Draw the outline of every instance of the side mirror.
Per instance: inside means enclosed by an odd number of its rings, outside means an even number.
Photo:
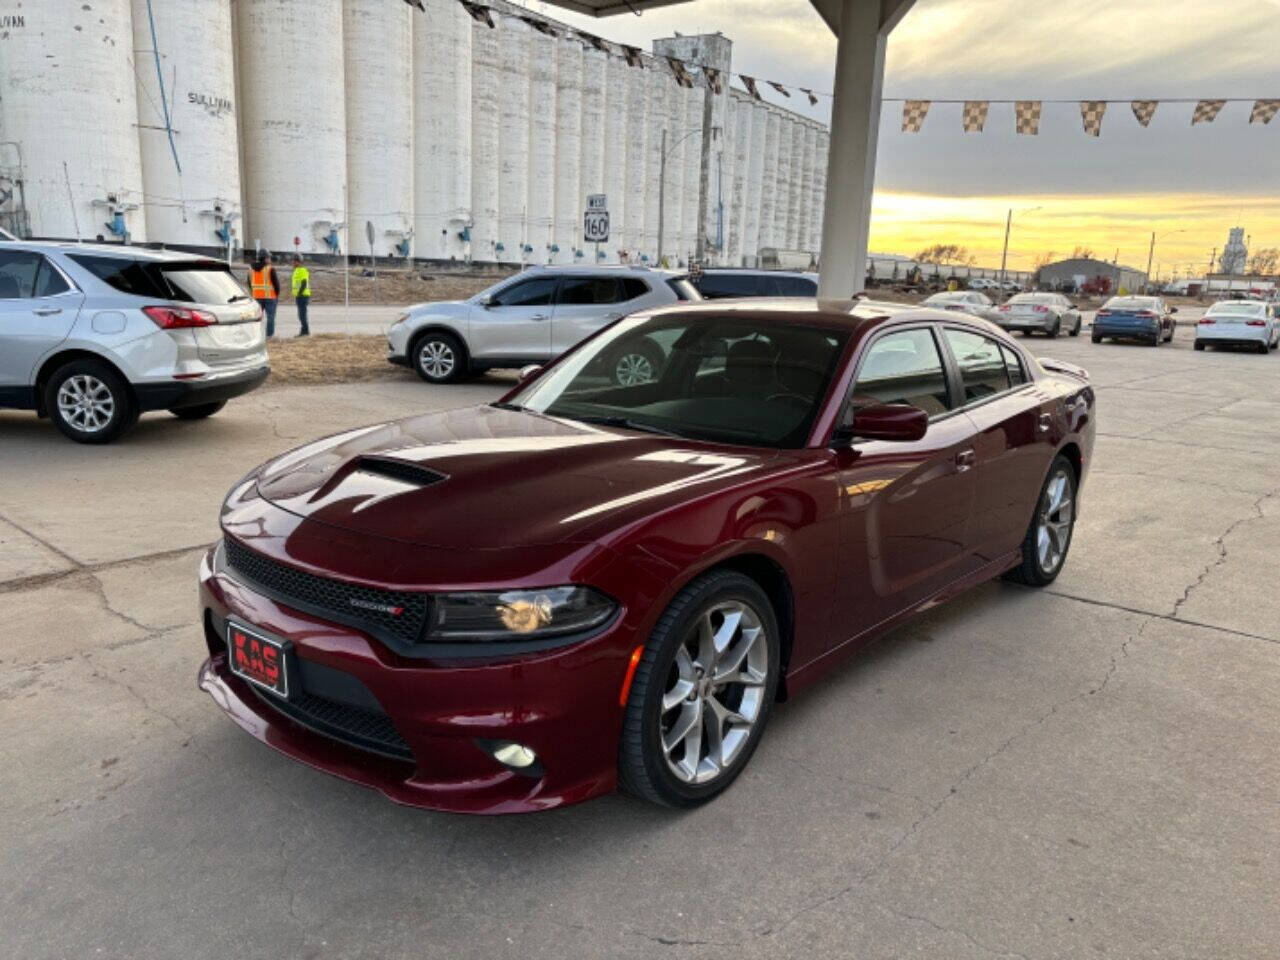
[[[1169,310],[1171,314],[1175,314],[1179,312],[1177,307],[1170,307]]]
[[[495,301],[494,297],[488,293],[480,297],[478,301],[479,305],[486,309],[487,309],[494,305]]]
[[[528,365],[519,369],[519,380],[523,382],[537,375],[542,370],[542,366],[538,365]]]
[[[924,438],[928,428],[928,413],[909,404],[878,404],[859,409],[855,413],[852,425],[839,426],[832,436],[832,446],[837,449],[850,446],[855,439],[876,440],[892,442],[914,442]]]

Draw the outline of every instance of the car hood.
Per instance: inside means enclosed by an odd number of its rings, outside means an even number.
[[[421,416],[360,429],[306,445],[264,465],[257,477],[258,495],[292,514],[342,529],[423,546],[476,549],[573,542],[601,542],[622,527],[674,505],[761,477],[780,461],[777,452],[699,443],[604,428],[494,407],[478,407]]]

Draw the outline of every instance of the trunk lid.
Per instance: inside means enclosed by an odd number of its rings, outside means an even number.
[[[212,314],[218,322],[211,326],[191,328],[200,359],[211,367],[235,366],[262,352],[265,345],[265,326],[261,321],[260,308],[223,262],[211,260],[161,262],[156,268],[170,297],[175,303]]]

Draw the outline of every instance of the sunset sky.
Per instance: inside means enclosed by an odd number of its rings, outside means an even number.
[[[1280,0],[1072,0],[919,0],[890,40],[884,96],[926,99],[1103,99],[1127,101],[1110,105],[1099,140],[1083,134],[1078,103],[1046,104],[1038,138],[1015,135],[1012,104],[993,104],[984,134],[962,133],[959,104],[934,103],[921,134],[901,133],[901,103],[884,104],[871,247],[878,252],[910,253],[935,242],[964,243],[985,263],[998,260],[1007,209],[1015,208],[1010,264],[1026,268],[1042,252],[1068,254],[1077,244],[1092,247],[1099,256],[1144,268],[1152,230],[1159,236],[1155,259],[1165,274],[1203,269],[1231,226],[1244,226],[1255,247],[1280,247],[1280,117],[1268,126],[1247,124],[1251,104],[1229,103],[1213,124],[1191,127],[1191,103],[1163,103],[1148,129],[1136,124],[1128,99],[1280,97]],[[574,16],[532,0],[527,5],[609,38],[647,47],[655,36],[721,31],[734,41],[734,70],[820,91],[831,90],[836,42],[807,0],[702,0],[642,15],[595,20]],[[824,98],[811,114],[825,119],[831,102]],[[765,96],[795,109],[799,95],[787,101],[769,91]]]

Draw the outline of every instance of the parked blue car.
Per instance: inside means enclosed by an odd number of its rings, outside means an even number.
[[[1178,310],[1170,306],[1160,297],[1140,296],[1121,296],[1112,298],[1097,311],[1092,329],[1092,343],[1099,343],[1105,338],[1142,340],[1154,347],[1173,340],[1175,324],[1173,316]]]

